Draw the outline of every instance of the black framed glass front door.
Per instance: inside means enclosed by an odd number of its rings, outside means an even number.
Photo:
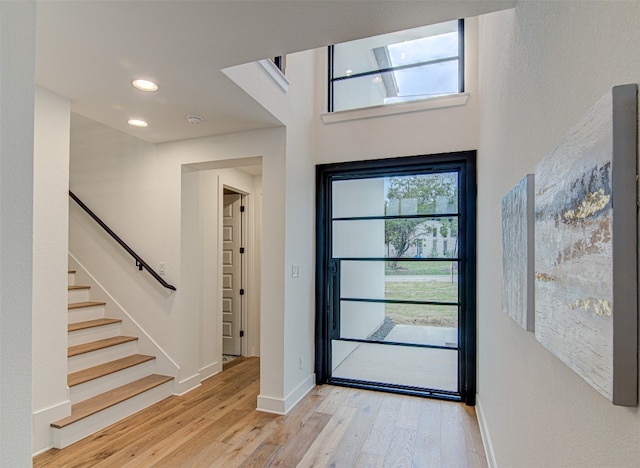
[[[445,154],[317,166],[317,269],[316,373],[317,381],[413,394],[428,395],[474,403],[475,384],[475,152]]]

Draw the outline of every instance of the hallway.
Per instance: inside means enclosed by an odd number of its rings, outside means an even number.
[[[34,458],[34,467],[126,466],[135,467],[195,467],[334,466],[339,467],[372,466],[486,467],[486,461],[473,408],[456,403],[331,386],[318,386],[285,417],[256,411],[255,404],[259,386],[259,358],[241,358],[236,360],[223,372],[207,380],[197,389],[183,396],[169,398],[149,408],[63,450],[51,450]]]

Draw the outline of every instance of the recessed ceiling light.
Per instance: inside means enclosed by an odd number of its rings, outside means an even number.
[[[144,91],[150,92],[155,91],[158,89],[158,85],[155,83],[151,81],[142,79],[137,79],[132,82],[133,86],[138,89]]]
[[[128,119],[128,124],[132,126],[143,128],[148,126],[148,123],[145,121],[137,119],[130,119],[129,121]]]

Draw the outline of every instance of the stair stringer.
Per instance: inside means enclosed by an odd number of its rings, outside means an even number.
[[[157,373],[174,377],[172,394],[181,394],[200,385],[199,379],[195,385],[191,384],[187,389],[179,379],[181,368],[169,355],[139,324],[80,262],[69,251],[69,268],[76,270],[76,277],[80,279],[81,283],[91,286],[92,299],[105,302],[105,317],[122,319],[122,334],[138,336],[137,348],[139,353],[156,356],[155,365]]]

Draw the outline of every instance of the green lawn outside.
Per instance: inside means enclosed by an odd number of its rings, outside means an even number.
[[[458,323],[458,306],[394,304],[386,304],[385,308],[386,314],[395,324],[400,324],[430,326],[457,327]],[[387,299],[406,300],[428,300],[442,302],[457,302],[457,283],[430,281],[416,282],[402,282],[388,281],[385,290]]]
[[[421,262],[419,261],[415,262],[397,262],[397,268],[390,268],[390,262],[386,262],[385,269],[385,275],[451,275],[452,263],[454,267],[454,275],[457,274],[455,262]]]

